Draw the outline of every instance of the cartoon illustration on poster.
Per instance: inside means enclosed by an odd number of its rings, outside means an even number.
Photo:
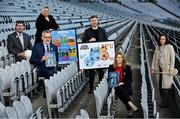
[[[77,61],[77,45],[76,47],[77,42],[76,38],[76,34],[75,30],[62,30],[60,31],[52,31],[52,43],[56,46],[58,47],[58,54],[59,52],[58,56],[59,56],[58,60],[58,64],[66,64],[71,62],[72,61]]]
[[[78,44],[79,61],[79,68],[82,69],[91,69],[102,68],[109,67],[109,65],[113,63],[115,55],[114,45],[114,41],[109,41],[107,42],[85,43]]]

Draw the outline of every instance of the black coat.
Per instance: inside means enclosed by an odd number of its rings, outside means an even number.
[[[132,71],[130,65],[127,65],[123,70],[123,79],[124,85],[123,85],[126,89],[127,87],[127,90],[129,94],[129,95],[133,95],[133,92],[131,84],[132,82]],[[115,68],[113,68],[113,65],[110,65],[108,71],[109,72],[114,72],[115,70]]]
[[[90,28],[89,28],[85,30],[82,42],[86,43],[89,42],[90,39],[93,38],[94,38],[93,30],[91,26]],[[98,37],[99,41],[96,42],[108,41],[107,35],[105,30],[103,28],[99,27],[98,28]]]
[[[84,33],[82,42],[85,43],[89,43],[90,41],[89,42],[90,39],[95,37],[93,33],[93,30],[91,26],[90,28],[86,29]],[[99,42],[108,41],[108,39],[105,29],[104,29],[100,27],[98,27],[98,41],[95,42]],[[93,69],[89,70],[85,70],[86,77],[87,76],[93,76],[94,78],[94,73]],[[97,69],[100,70],[102,69]],[[91,72],[88,72],[89,71]]]
[[[59,27],[57,23],[56,23],[54,18],[52,17],[54,16],[49,15],[49,23],[42,14],[40,14],[37,19],[35,24],[37,31],[36,32],[35,39],[35,43],[42,42],[41,36],[43,31],[46,30],[52,29],[57,30]]]

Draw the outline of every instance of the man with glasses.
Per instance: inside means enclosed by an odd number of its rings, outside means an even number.
[[[43,42],[35,44],[33,48],[32,53],[30,60],[30,63],[36,65],[34,66],[38,68],[39,77],[44,77],[45,79],[49,79],[49,77],[53,75],[55,73],[57,73],[57,68],[58,54],[57,47],[52,44],[51,43],[51,31],[47,30],[46,30],[42,32],[42,37],[41,37],[43,41]],[[49,56],[46,54],[51,53],[53,54],[54,53],[55,58],[53,62],[56,62],[55,66],[47,66],[47,62],[49,62],[49,58],[52,59],[51,55]],[[43,97],[46,97],[45,92],[45,88],[43,80],[39,80],[39,88],[42,87],[44,91],[43,93]]]
[[[30,62],[36,66],[37,68],[38,66],[39,72],[39,76],[45,77],[47,79],[55,73],[57,72],[56,67],[50,67],[48,66],[47,68],[46,62],[48,59],[48,55],[47,57],[46,53],[51,52],[51,53],[55,53],[56,66],[57,66],[58,56],[57,46],[56,48],[53,44],[49,44],[51,43],[51,32],[48,30],[46,30],[42,32],[42,37],[41,37],[43,41],[43,42],[35,44],[32,51],[32,55],[30,59]]]

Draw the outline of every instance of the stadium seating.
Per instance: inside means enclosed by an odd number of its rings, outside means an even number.
[[[45,85],[47,100],[48,110],[49,116],[51,119],[54,115],[52,113],[52,109],[58,109],[58,112],[64,112],[67,107],[69,106],[76,96],[77,96],[84,86],[86,84],[87,80],[85,80],[84,74],[82,71],[78,71],[78,68],[76,62],[72,62],[72,63],[63,69],[53,76],[50,77],[50,79],[46,79],[45,81]]]
[[[153,44],[152,49],[157,45],[156,40],[161,33],[168,34],[170,41],[174,48],[176,53],[176,59],[177,63],[176,66],[179,66],[180,56],[179,38],[180,36],[178,28],[174,28],[168,25],[155,22],[153,20],[157,18],[169,18],[177,20],[175,17],[151,3],[140,3],[135,0],[121,0],[123,5],[115,3],[106,4],[102,2],[93,4],[89,3],[80,3],[76,1],[67,2],[58,0],[49,1],[41,0],[1,0],[0,3],[1,10],[0,11],[0,74],[0,102],[0,118],[4,118],[29,117],[33,114],[32,118],[41,118],[36,112],[35,116],[32,111],[32,105],[25,99],[24,103],[22,101],[21,95],[27,95],[38,87],[38,78],[37,69],[32,67],[29,62],[24,60],[21,62],[15,62],[14,56],[8,53],[6,46],[6,40],[8,35],[15,30],[15,24],[16,20],[25,20],[25,32],[30,35],[32,44],[34,44],[36,30],[35,26],[35,22],[40,10],[44,6],[49,6],[50,12],[60,26],[60,29],[76,29],[77,37],[81,41],[84,30],[90,26],[89,17],[94,14],[97,14],[99,18],[99,25],[106,30],[109,40],[115,40],[118,51],[123,51],[127,56],[133,40],[133,36],[141,23],[140,27],[141,55],[141,68],[142,80],[141,93],[142,95],[141,102],[144,118],[159,117],[159,113],[156,109],[156,101],[154,97],[154,89],[149,72],[149,65],[150,61],[144,57],[149,57],[144,40],[147,38],[144,34],[148,35],[148,38]],[[80,92],[86,83],[83,72],[79,71],[75,62],[70,64],[49,79],[45,79],[46,93],[47,97],[48,113],[50,118],[54,116],[52,112],[57,108],[59,113],[63,113],[77,96]],[[107,95],[107,90],[106,76],[98,86],[94,92],[96,100],[97,117],[114,117],[113,107],[115,107],[114,102],[114,91]],[[177,3],[173,0],[165,2],[162,0],[157,0],[159,4],[166,7],[167,9],[176,14],[179,14]],[[178,104],[179,101],[180,87],[179,77],[175,77],[173,85],[173,97],[179,109],[180,107]],[[20,99],[20,101],[13,101],[14,107],[7,106],[9,107],[2,106],[5,104],[4,97],[10,97],[9,102]],[[75,118],[84,118],[84,117],[80,110],[80,114]],[[106,114],[104,116],[104,106],[107,106]],[[105,86],[106,91],[102,90]],[[85,115],[88,119],[87,113]],[[17,109],[18,113],[15,113]],[[24,104],[27,101],[26,105]]]
[[[114,91],[113,87],[111,91],[109,91],[108,81],[107,83],[108,72],[106,72],[103,79],[100,82],[94,91],[95,100],[96,106],[97,118],[114,118],[115,111],[114,109],[116,108],[112,108],[115,106],[115,89]],[[110,94],[108,93],[111,92]],[[105,108],[106,107],[108,108]]]
[[[26,96],[23,95],[20,97],[20,101],[17,101],[17,100],[13,102],[12,106],[4,106],[0,101],[0,108],[1,106],[0,110],[1,108],[0,113],[0,117],[3,118],[24,118],[39,119],[43,118],[44,116],[43,112],[43,108],[41,107],[38,108],[35,113],[34,113],[32,109],[32,105],[30,99]]]

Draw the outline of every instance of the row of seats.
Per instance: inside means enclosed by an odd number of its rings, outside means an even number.
[[[180,13],[178,12],[180,8],[179,3],[177,0],[157,0],[157,4],[158,4],[170,11],[178,15],[179,17],[180,15]]]
[[[176,17],[167,12],[155,5],[149,2],[140,3],[137,1],[125,0],[121,0],[121,2],[122,4],[127,6],[138,11],[140,11],[145,14],[147,14],[153,17],[158,18],[164,18],[164,19],[168,18],[177,19]]]
[[[21,62],[17,62],[12,64],[9,66],[5,66],[5,68],[0,68],[1,73],[0,74],[0,85],[1,85],[0,89],[2,93],[0,96],[3,103],[5,103],[4,101],[4,97],[10,97],[11,100],[9,100],[10,103],[12,99],[13,100],[19,99],[21,95],[27,94],[32,92],[32,90],[36,89],[38,85],[37,78],[37,68],[33,69],[33,72],[30,63],[26,60],[22,60]]]
[[[7,49],[7,47],[1,46],[0,47],[0,68],[4,68],[6,66],[11,64],[15,62],[15,58],[11,53],[10,55]]]
[[[138,25],[137,21],[133,26],[132,28],[127,35],[124,41],[121,46],[122,46],[123,51],[125,54],[128,50],[129,52],[129,49],[131,46],[132,37],[137,27],[137,23]]]
[[[0,47],[0,68],[2,68],[15,62],[15,58],[11,53],[10,55],[7,49],[7,47],[1,46]]]
[[[180,110],[180,103],[179,105],[180,99],[180,84],[179,77],[177,76],[175,76],[173,81],[173,85],[172,88],[173,86],[172,91],[174,95],[172,95],[176,106],[176,108],[179,112]]]
[[[84,76],[84,72],[80,71],[78,71],[78,67],[76,62],[72,62],[72,63],[60,71],[59,71],[48,79],[45,80],[45,85],[47,101],[48,111],[49,117],[51,118],[54,116],[52,112],[53,112],[53,109],[58,109],[58,112],[63,113],[65,110],[71,103],[83,88],[87,81]]]
[[[159,29],[156,27],[152,28],[151,26],[152,30],[153,28],[155,33],[156,31],[156,35],[158,38],[159,35],[157,34],[167,34],[169,37],[170,42],[173,46],[175,50],[176,54],[177,52],[177,56],[176,56],[177,58],[180,54],[180,46],[179,48],[180,43],[179,39],[175,37],[175,33],[173,37],[172,34],[168,33],[168,31],[170,31],[162,28],[160,29],[159,27]]]
[[[142,39],[146,39],[145,38],[143,30],[142,24],[140,24],[140,39],[141,55],[140,53],[141,57],[141,72],[142,78],[141,95],[142,95],[141,100],[141,104],[143,111],[144,118],[156,118],[154,117],[158,118],[159,114],[160,113],[156,111],[156,102],[154,94],[154,89],[151,77],[149,72],[150,67],[149,66],[148,55],[146,47],[145,40]]]
[[[179,100],[180,98],[180,86],[179,77],[180,79],[179,75],[175,76],[174,77],[173,85],[171,86],[173,86],[172,91],[173,93],[171,95],[175,103],[176,107],[176,110],[177,108],[179,112],[180,110]],[[151,34],[157,34],[158,35],[158,33],[156,33],[156,30],[154,28],[145,26],[145,27],[152,42],[155,47],[157,44],[157,43],[154,37],[156,36],[157,37],[159,36],[154,35]],[[178,57],[180,56],[176,55],[176,59],[177,67],[180,61],[180,59]],[[177,68],[179,68],[178,66]]]
[[[111,89],[113,90],[109,91],[109,87],[107,79],[108,77],[108,73],[107,71],[104,75],[103,79],[102,79],[94,91],[94,92],[96,107],[97,118],[114,118],[115,112],[115,92],[114,88]],[[108,93],[110,92],[110,94]]]
[[[0,16],[0,24],[5,24],[13,22],[11,21],[13,20],[9,17],[11,16]]]
[[[24,118],[35,119],[39,119],[44,118],[44,113],[43,115],[44,109],[41,107],[39,107],[34,113],[30,99],[26,96],[22,95],[20,98],[20,101],[17,100],[13,102],[12,106],[4,106],[4,105],[1,101],[0,104],[0,118],[10,118],[8,119],[13,118],[21,119]]]

